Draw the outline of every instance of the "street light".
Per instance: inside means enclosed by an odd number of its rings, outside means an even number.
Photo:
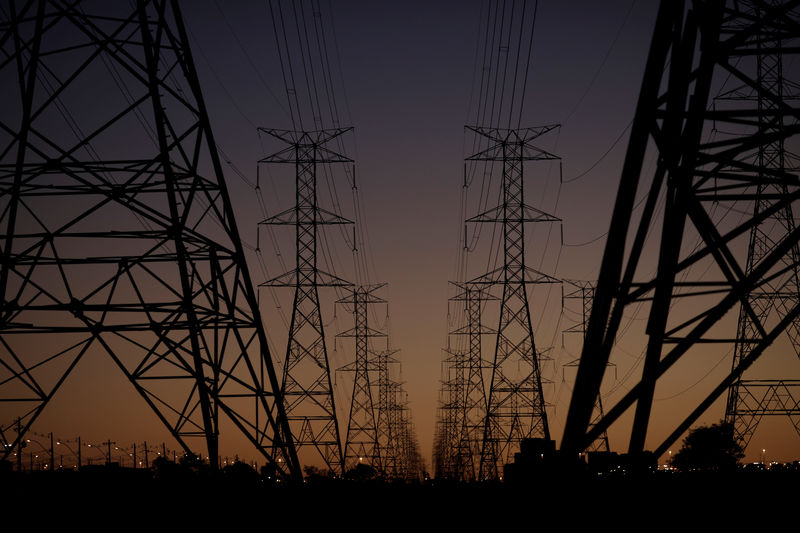
[[[95,444],[88,443],[85,445],[89,448],[91,448],[96,450],[102,455],[106,462],[106,466],[110,464],[111,460],[110,456],[105,453],[102,449],[102,447]],[[89,464],[91,464],[91,459],[89,459]]]
[[[33,439],[27,438],[26,441],[28,443],[34,442],[35,443],[41,448],[41,450],[47,453],[48,449],[36,439]],[[34,456],[33,452],[31,452],[30,457],[30,466],[31,472],[33,469],[33,462]],[[39,456],[35,454],[35,458],[39,459]]]
[[[66,441],[57,440],[55,445],[64,445],[76,459],[79,463],[80,462],[79,458],[79,454],[76,453],[66,442]],[[76,464],[76,468],[80,468],[80,464]]]

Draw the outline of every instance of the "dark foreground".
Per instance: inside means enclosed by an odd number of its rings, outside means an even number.
[[[7,471],[0,476],[0,507],[6,526],[10,517],[23,526],[86,526],[82,531],[223,529],[230,532],[246,527],[261,531],[284,530],[300,531],[319,530],[344,531],[429,529],[476,531],[563,529],[567,531],[596,529],[649,531],[706,529],[714,532],[720,527],[772,529],[778,525],[795,531],[799,503],[800,471],[733,472],[729,474],[652,472],[635,475],[549,475],[545,478],[519,480],[515,483],[460,484],[444,482],[394,483],[318,478],[302,484],[269,484],[254,472],[202,473],[187,471],[158,476],[153,471],[115,468],[98,468],[73,471],[20,473]]]

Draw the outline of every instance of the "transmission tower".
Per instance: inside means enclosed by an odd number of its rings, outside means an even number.
[[[749,266],[738,263],[734,250],[748,248],[747,237],[769,217],[781,217],[800,196],[798,175],[787,167],[767,163],[760,153],[779,142],[785,143],[800,132],[799,122],[781,123],[781,117],[798,116],[800,109],[751,63],[760,55],[796,54],[800,40],[798,2],[716,1],[693,2],[688,10],[684,2],[668,0],[661,3],[631,133],[562,444],[566,452],[582,451],[636,402],[629,449],[633,454],[644,450],[655,388],[659,379],[697,344],[749,342],[746,352],[741,347],[733,368],[654,450],[659,457],[746,371],[785,329],[792,331],[800,313],[797,295],[778,300],[783,308],[779,317],[762,315],[750,295],[775,292],[773,284],[796,275],[799,230],[786,226],[770,234],[769,250],[753,255]],[[627,305],[649,305],[642,378],[589,430],[589,426],[601,383]],[[709,106],[715,71],[720,79],[751,87],[760,99],[719,100]],[[753,326],[745,339],[720,336],[727,318],[739,304]],[[644,258],[648,234],[660,232],[656,276]],[[643,161],[651,136],[659,157],[653,176],[642,178]],[[639,181],[650,187],[640,213],[634,207]],[[735,222],[719,218],[720,210],[746,213]],[[714,138],[714,131],[736,132],[725,139]],[[656,207],[664,197],[663,217],[655,218]],[[639,219],[637,230],[629,231],[635,212]]]
[[[573,280],[564,280],[564,283],[574,286],[571,291],[563,295],[563,299],[578,299],[581,303],[581,322],[566,329],[561,333],[576,333],[580,334],[583,341],[585,341],[586,327],[591,310],[592,302],[594,295],[595,288],[593,283],[585,281]],[[603,431],[596,440],[587,447],[587,451],[610,451],[608,436],[607,431]],[[592,420],[589,427],[594,426],[603,416],[603,407],[601,397],[602,396],[598,395]],[[564,367],[578,367],[580,359],[578,358],[565,364]],[[613,363],[609,362],[608,365],[613,367]]]
[[[420,480],[423,468],[413,423],[410,418],[410,411],[407,400],[407,394],[401,383],[395,381],[392,385],[393,391],[389,417],[392,434],[396,436],[397,443],[396,458],[396,473],[394,478],[407,481]]]
[[[368,327],[368,304],[387,303],[373,293],[386,284],[370,286],[358,286],[352,289],[352,295],[337,302],[343,304],[352,304],[355,327],[336,336],[355,338],[355,361],[338,370],[355,373],[345,447],[345,467],[347,471],[361,464],[377,467],[380,463],[380,450],[378,442],[378,434],[377,419],[373,399],[373,389],[369,375],[375,375],[377,368],[369,356],[373,353],[369,346],[369,338],[386,337],[384,333]]]
[[[326,145],[352,128],[341,128],[313,131],[294,131],[260,128],[260,130],[287,144],[286,148],[259,161],[259,163],[290,164],[295,166],[296,190],[296,206],[264,220],[263,224],[296,226],[296,268],[264,283],[265,286],[294,288],[295,292],[281,390],[286,402],[286,411],[295,445],[298,449],[313,447],[333,474],[341,474],[344,466],[339,427],[337,419],[318,291],[318,287],[352,287],[351,283],[317,268],[317,227],[326,224],[352,224],[349,220],[319,207],[317,199],[317,164],[352,163],[352,159],[328,149]]]
[[[390,378],[390,365],[399,363],[392,355],[398,350],[391,350],[387,349],[376,353],[375,362],[376,369],[378,376],[378,420],[377,424],[378,432],[378,447],[380,451],[380,457],[379,470],[384,477],[391,479],[396,479],[400,470],[400,446],[396,405],[396,382]]]
[[[454,335],[467,335],[469,350],[461,362],[463,369],[459,374],[463,380],[460,408],[459,423],[456,429],[456,461],[456,478],[463,481],[478,480],[481,453],[487,408],[486,393],[484,384],[483,371],[486,366],[482,357],[481,335],[496,334],[495,330],[482,326],[481,315],[482,302],[497,300],[489,292],[486,285],[470,283],[453,283],[461,291],[451,300],[464,302],[467,324],[451,332]]]
[[[489,147],[469,157],[468,161],[502,162],[502,205],[471,218],[467,222],[502,223],[503,229],[504,265],[469,282],[474,285],[503,285],[501,307],[491,382],[489,390],[479,471],[481,479],[496,478],[502,465],[512,461],[522,439],[534,437],[550,438],[542,386],[539,355],[536,351],[528,302],[527,288],[528,284],[559,283],[557,279],[525,266],[524,227],[526,222],[554,222],[560,220],[525,204],[523,192],[523,161],[553,160],[557,157],[532,145],[533,141],[558,126],[518,129],[469,127],[473,132],[489,140]]]
[[[785,128],[785,118],[779,107],[783,100],[796,100],[799,96],[797,81],[784,77],[782,42],[786,37],[782,29],[766,27],[759,31],[755,44],[758,53],[755,57],[757,83],[769,93],[756,92],[752,86],[742,86],[721,95],[718,99],[756,102],[758,111],[758,128],[767,140],[759,145],[752,162],[759,170],[753,212],[754,217],[771,206],[775,200],[787,196],[789,192],[786,184],[771,182],[769,174],[798,171],[797,157],[785,148],[785,139],[779,134]],[[736,439],[746,449],[762,417],[768,415],[788,416],[796,431],[800,434],[800,380],[764,380],[744,379],[740,376],[728,389],[725,420],[733,425]],[[758,324],[768,322],[772,313],[781,318],[800,301],[800,286],[797,270],[800,253],[796,243],[780,261],[785,269],[784,274],[769,281],[762,287],[747,294],[747,304],[740,309],[732,369],[736,367],[745,359],[760,336]],[[782,237],[796,229],[791,205],[785,205],[751,228],[745,272],[748,276],[760,261],[769,254]],[[761,5],[755,4],[748,6],[750,15],[761,20],[772,10],[781,9],[783,3],[772,0]],[[786,331],[796,354],[800,355],[800,322],[794,321],[787,326]],[[756,317],[751,318],[748,306]],[[728,30],[723,23],[723,34]],[[775,95],[776,100],[767,95]]]
[[[454,479],[458,476],[460,455],[458,449],[460,438],[464,408],[464,401],[466,358],[464,353],[448,348],[444,350],[447,355],[443,362],[443,375],[442,386],[440,390],[439,425],[440,436],[436,476],[440,479]]]
[[[0,43],[4,58],[0,66],[5,86],[0,154],[1,250],[0,388],[2,459],[21,445],[22,438],[78,364],[90,352],[108,355],[185,451],[192,454],[194,437],[204,440],[211,468],[217,468],[221,412],[283,476],[300,474],[293,443],[282,438],[288,428],[279,389],[217,151],[177,1],[140,0],[129,8],[115,3],[42,1],[12,3],[3,10]],[[19,420],[21,429],[12,441],[7,430]],[[286,460],[278,464],[273,448]]]

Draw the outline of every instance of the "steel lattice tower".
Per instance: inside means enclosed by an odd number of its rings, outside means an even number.
[[[578,299],[581,303],[581,322],[563,331],[562,333],[579,333],[585,343],[586,327],[591,310],[595,288],[593,283],[585,281],[573,280],[565,280],[563,282],[573,286],[573,290],[563,295],[562,299]],[[607,431],[603,431],[587,448],[587,451],[610,451],[609,441]],[[590,430],[604,415],[601,396],[598,395],[592,420],[589,427]],[[579,366],[579,358],[563,365],[566,367],[575,367]],[[614,363],[609,363],[610,367]]]
[[[265,224],[296,226],[296,268],[264,283],[265,286],[294,288],[295,292],[281,389],[286,403],[286,411],[295,445],[298,449],[313,447],[333,474],[342,474],[343,455],[334,399],[318,291],[319,286],[348,287],[352,284],[317,268],[317,227],[326,224],[348,224],[352,222],[319,207],[317,200],[317,164],[352,163],[352,159],[327,149],[325,145],[352,128],[338,128],[317,131],[294,131],[267,129],[260,130],[286,143],[288,147],[259,161],[259,163],[293,164],[295,168],[296,188],[296,206],[261,222]]]
[[[140,0],[127,7],[101,2],[43,1],[12,3],[4,11],[10,18],[0,22],[0,69],[5,102],[0,120],[0,230],[2,237],[0,280],[0,391],[2,458],[18,443],[78,364],[90,352],[108,355],[188,454],[195,448],[190,439],[203,439],[212,468],[217,468],[221,413],[284,475],[300,473],[293,444],[278,437],[288,431],[281,397],[217,151],[177,1]],[[19,419],[22,428],[13,443],[6,435]],[[278,465],[273,448],[287,461]]]
[[[440,392],[441,396],[441,404],[439,408],[440,420],[440,439],[437,463],[437,478],[450,479],[455,479],[458,475],[460,468],[459,462],[463,457],[459,450],[461,431],[463,427],[465,377],[466,379],[466,353],[448,348],[444,350],[447,355],[443,362],[443,370],[444,378]]]
[[[697,0],[688,7],[685,2],[668,0],[661,2],[633,124],[564,435],[562,451],[579,452],[636,403],[628,450],[633,453],[644,451],[656,383],[679,361],[685,361],[690,349],[702,343],[737,343],[744,339],[719,336],[725,318],[740,306],[752,323],[755,333],[733,367],[654,450],[656,456],[662,455],[721,395],[725,393],[784,331],[791,330],[800,316],[800,304],[794,292],[779,315],[762,319],[750,295],[774,291],[773,282],[795,276],[800,229],[785,227],[769,236],[772,242],[767,253],[754,255],[750,267],[736,260],[736,248],[748,249],[748,236],[771,216],[779,219],[800,197],[798,173],[765,162],[764,147],[798,138],[800,123],[779,118],[800,116],[797,102],[782,95],[773,81],[759,74],[752,62],[759,56],[796,55],[800,41],[800,2]],[[642,377],[593,427],[589,427],[601,382],[627,306],[648,301],[647,341]],[[751,98],[711,102],[710,96],[715,80],[729,80],[761,94],[761,104]],[[738,205],[759,206],[745,211],[740,220],[722,225],[713,216],[719,207],[732,208]],[[656,275],[643,259],[648,233],[660,233]],[[658,151],[658,163],[650,179],[642,177],[644,159],[650,140]],[[639,182],[649,187],[641,213],[633,213]],[[655,216],[660,197],[666,198],[662,216]],[[735,133],[721,139],[709,135],[717,130]],[[682,305],[685,313],[669,315],[675,305]],[[638,215],[638,228],[629,227]]]
[[[774,199],[788,195],[788,186],[765,179],[769,173],[797,171],[796,158],[784,148],[784,139],[779,134],[784,127],[784,116],[779,111],[780,102],[785,99],[797,99],[797,81],[784,78],[781,45],[783,31],[766,27],[760,34],[757,42],[756,69],[758,83],[778,99],[773,99],[746,86],[723,94],[721,98],[732,100],[753,100],[757,102],[759,130],[770,140],[760,145],[756,154],[754,164],[763,169],[757,185],[753,213],[754,217],[772,205]],[[736,436],[743,448],[747,447],[761,418],[766,415],[783,415],[789,417],[795,429],[800,433],[800,380],[762,380],[744,379],[740,377],[729,388],[724,419],[733,425]],[[796,243],[781,261],[786,267],[785,274],[771,281],[764,287],[747,295],[748,303],[758,320],[752,319],[744,305],[740,311],[733,362],[734,369],[747,357],[755,340],[759,339],[758,325],[768,321],[771,314],[782,316],[800,301],[800,287],[797,270],[800,254]],[[783,235],[791,233],[795,227],[791,204],[785,206],[751,228],[745,273],[750,274],[753,269],[774,247]],[[796,354],[800,355],[800,322],[794,321],[788,325],[786,331]],[[751,5],[752,16],[760,20],[766,13],[762,10],[779,8],[782,4],[773,0],[763,6]]]
[[[456,429],[457,449],[456,476],[458,480],[469,481],[478,480],[481,453],[487,408],[483,371],[486,366],[482,357],[481,336],[496,333],[493,329],[483,326],[481,322],[482,302],[497,300],[488,291],[486,285],[469,283],[453,283],[460,291],[452,300],[464,302],[466,314],[467,324],[455,330],[450,334],[467,336],[469,349],[462,363],[463,369],[460,422]]]
[[[389,418],[392,433],[397,441],[396,448],[396,472],[393,478],[408,481],[421,479],[422,464],[413,424],[410,418],[410,410],[407,405],[407,395],[400,382],[393,382],[391,386],[392,390],[392,395]]]
[[[390,365],[399,362],[391,356],[398,350],[386,350],[376,353],[375,364],[378,377],[378,402],[377,406],[378,414],[377,426],[378,430],[378,445],[380,452],[380,461],[378,469],[382,475],[390,479],[396,479],[401,468],[400,459],[400,436],[399,432],[396,405],[396,392],[397,384],[390,376]]]
[[[518,129],[468,127],[475,133],[488,139],[489,147],[467,158],[472,161],[502,162],[502,205],[471,218],[468,222],[502,223],[503,229],[504,265],[469,282],[479,285],[502,285],[503,289],[496,346],[489,389],[479,472],[481,479],[496,478],[502,465],[512,461],[522,439],[534,437],[550,438],[538,354],[535,347],[526,287],[530,284],[543,283],[559,283],[556,279],[525,266],[524,227],[526,222],[552,222],[560,220],[525,204],[523,192],[523,161],[554,160],[558,157],[534,146],[531,142],[558,126]]]
[[[366,464],[377,468],[380,463],[380,453],[376,412],[373,400],[373,388],[369,377],[377,371],[376,366],[369,356],[373,353],[369,346],[369,338],[386,337],[384,333],[368,327],[368,304],[387,303],[373,293],[386,284],[370,286],[358,286],[352,289],[352,297],[341,299],[337,303],[352,303],[355,327],[337,335],[337,337],[351,337],[355,339],[355,361],[339,370],[354,372],[354,380],[345,446],[345,469],[349,470],[360,464]]]

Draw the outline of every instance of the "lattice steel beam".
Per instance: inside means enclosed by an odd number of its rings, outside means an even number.
[[[192,439],[203,439],[211,467],[217,468],[221,412],[282,476],[300,475],[293,443],[282,439],[289,427],[224,178],[177,0],[140,0],[127,7],[105,2],[40,1],[11,4],[0,22],[0,67],[5,103],[0,114],[0,299],[0,435],[21,419],[21,430],[2,456],[19,446],[21,439],[82,359],[91,351],[108,355],[186,452],[193,453]],[[287,460],[278,463],[274,450]]]

